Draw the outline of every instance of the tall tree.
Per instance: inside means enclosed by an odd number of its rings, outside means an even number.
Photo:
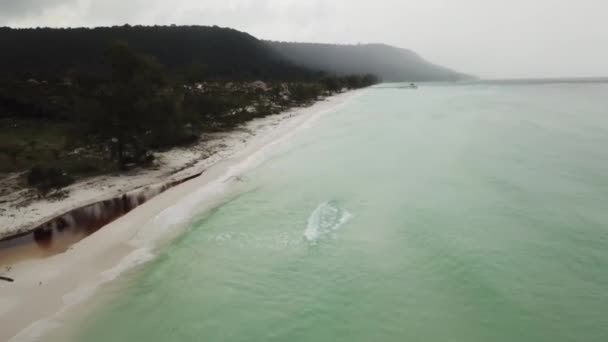
[[[139,159],[145,150],[141,137],[147,133],[148,114],[153,106],[157,101],[156,97],[160,96],[166,83],[161,66],[153,58],[139,55],[132,51],[126,42],[115,42],[110,47],[107,54],[111,69],[111,80],[101,87],[99,93],[99,102],[103,109],[101,113],[102,117],[96,123],[100,133],[111,141],[113,152],[120,166],[124,168],[129,159]],[[171,112],[165,114],[171,116]]]

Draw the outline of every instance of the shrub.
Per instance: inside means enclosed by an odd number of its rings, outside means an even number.
[[[75,181],[71,177],[61,170],[54,168],[45,168],[37,166],[30,170],[27,176],[27,181],[28,185],[34,187],[38,192],[39,197],[45,197],[53,190],[58,190],[71,184]]]

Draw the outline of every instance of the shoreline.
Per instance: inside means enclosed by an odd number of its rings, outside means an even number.
[[[268,123],[268,117],[248,123],[247,128],[255,127],[257,121],[266,121],[265,125],[258,126],[259,130],[253,130],[252,137],[207,167],[200,176],[166,190],[93,234],[73,245],[68,251],[43,259],[23,261],[14,265],[9,270],[0,270],[1,275],[16,279],[14,283],[0,283],[0,319],[5,323],[0,332],[0,340],[7,340],[12,342],[36,340],[50,329],[60,328],[61,324],[57,323],[60,317],[75,306],[80,309],[81,304],[95,292],[98,287],[117,278],[123,272],[153,259],[158,243],[169,240],[183,231],[178,228],[185,223],[193,211],[205,211],[217,205],[226,187],[242,173],[264,162],[269,156],[275,146],[282,143],[315,119],[328,112],[334,111],[365,90],[358,90],[337,95],[304,108],[296,108],[277,115],[277,120]]]
[[[82,207],[109,200],[147,187],[179,181],[201,173],[218,162],[230,157],[248,145],[257,136],[268,132],[289,118],[310,107],[294,107],[284,112],[253,120],[228,132],[207,133],[191,146],[174,148],[167,151],[155,153],[156,161],[152,167],[135,169],[124,173],[101,175],[83,179],[63,189],[69,193],[68,197],[57,200],[51,198],[38,199],[34,190],[27,188],[21,188],[13,192],[0,196],[0,241],[27,234],[55,218]],[[0,186],[14,187],[20,173],[6,174],[0,181]]]
[[[99,230],[165,191],[202,175],[202,172],[188,177],[174,181],[150,185],[110,199],[79,207],[56,217],[31,230],[8,237],[0,240],[0,268],[7,265],[30,259],[40,259],[63,253],[69,250],[73,245],[95,233]]]
[[[155,153],[156,159],[154,166],[146,168],[139,168],[120,174],[109,174],[85,178],[63,189],[70,195],[60,199],[47,198],[39,199],[33,189],[22,187],[15,191],[0,196],[0,246],[5,241],[28,235],[52,221],[75,210],[102,202],[111,200],[149,188],[178,183],[203,173],[215,164],[233,156],[237,152],[245,148],[259,135],[264,135],[294,116],[298,116],[303,111],[327,101],[331,101],[332,96],[318,101],[309,106],[292,108],[280,113],[253,120],[228,132],[207,133],[191,146],[174,148],[167,151]],[[1,174],[0,185],[7,188],[16,187],[17,178],[23,173]],[[351,93],[349,92],[333,96],[338,97]]]

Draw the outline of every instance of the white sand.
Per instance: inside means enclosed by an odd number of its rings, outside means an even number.
[[[243,127],[227,133],[217,133],[205,135],[204,139],[194,146],[174,149],[167,152],[157,153],[157,166],[152,169],[135,170],[126,174],[111,176],[103,176],[87,179],[72,185],[66,189],[69,193],[69,197],[64,199],[55,201],[43,200],[37,200],[33,190],[27,189],[0,196],[0,238],[15,235],[19,233],[30,231],[53,218],[77,208],[100,201],[117,197],[125,193],[151,185],[182,179],[201,172],[220,161],[230,157],[252,142],[256,136],[263,135],[283,125],[285,120],[304,113],[307,109],[296,109],[284,113],[254,120]],[[11,175],[0,182],[9,183],[14,182],[17,175]]]
[[[0,282],[0,341],[37,341],[48,330],[58,327],[62,315],[78,307],[102,284],[114,279],[126,270],[153,258],[156,244],[179,233],[179,226],[194,209],[198,211],[214,206],[219,196],[234,177],[260,164],[281,144],[300,128],[306,127],[311,121],[323,114],[341,107],[345,102],[361,92],[357,91],[336,96],[307,108],[303,108],[251,122],[244,130],[225,135],[211,144],[224,144],[211,156],[206,158],[201,154],[204,149],[174,150],[160,155],[165,165],[158,170],[142,172],[135,175],[115,177],[101,177],[72,187],[72,195],[66,200],[56,203],[36,202],[16,212],[8,206],[4,208],[15,215],[11,218],[5,218],[3,213],[0,228],[10,221],[20,229],[52,217],[56,214],[124,192],[161,181],[180,178],[206,170],[203,175],[163,193],[89,237],[76,244],[68,252],[44,259],[25,261],[15,265],[9,270],[0,270],[0,274],[14,278],[14,283]]]

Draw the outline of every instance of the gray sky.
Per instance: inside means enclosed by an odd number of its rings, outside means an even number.
[[[361,43],[380,42],[411,49],[433,62],[461,71],[487,78],[585,76],[608,76],[608,0],[169,0],[0,0],[0,26],[88,26],[132,24],[190,24],[227,26],[248,32],[260,38],[276,40],[339,43]]]

